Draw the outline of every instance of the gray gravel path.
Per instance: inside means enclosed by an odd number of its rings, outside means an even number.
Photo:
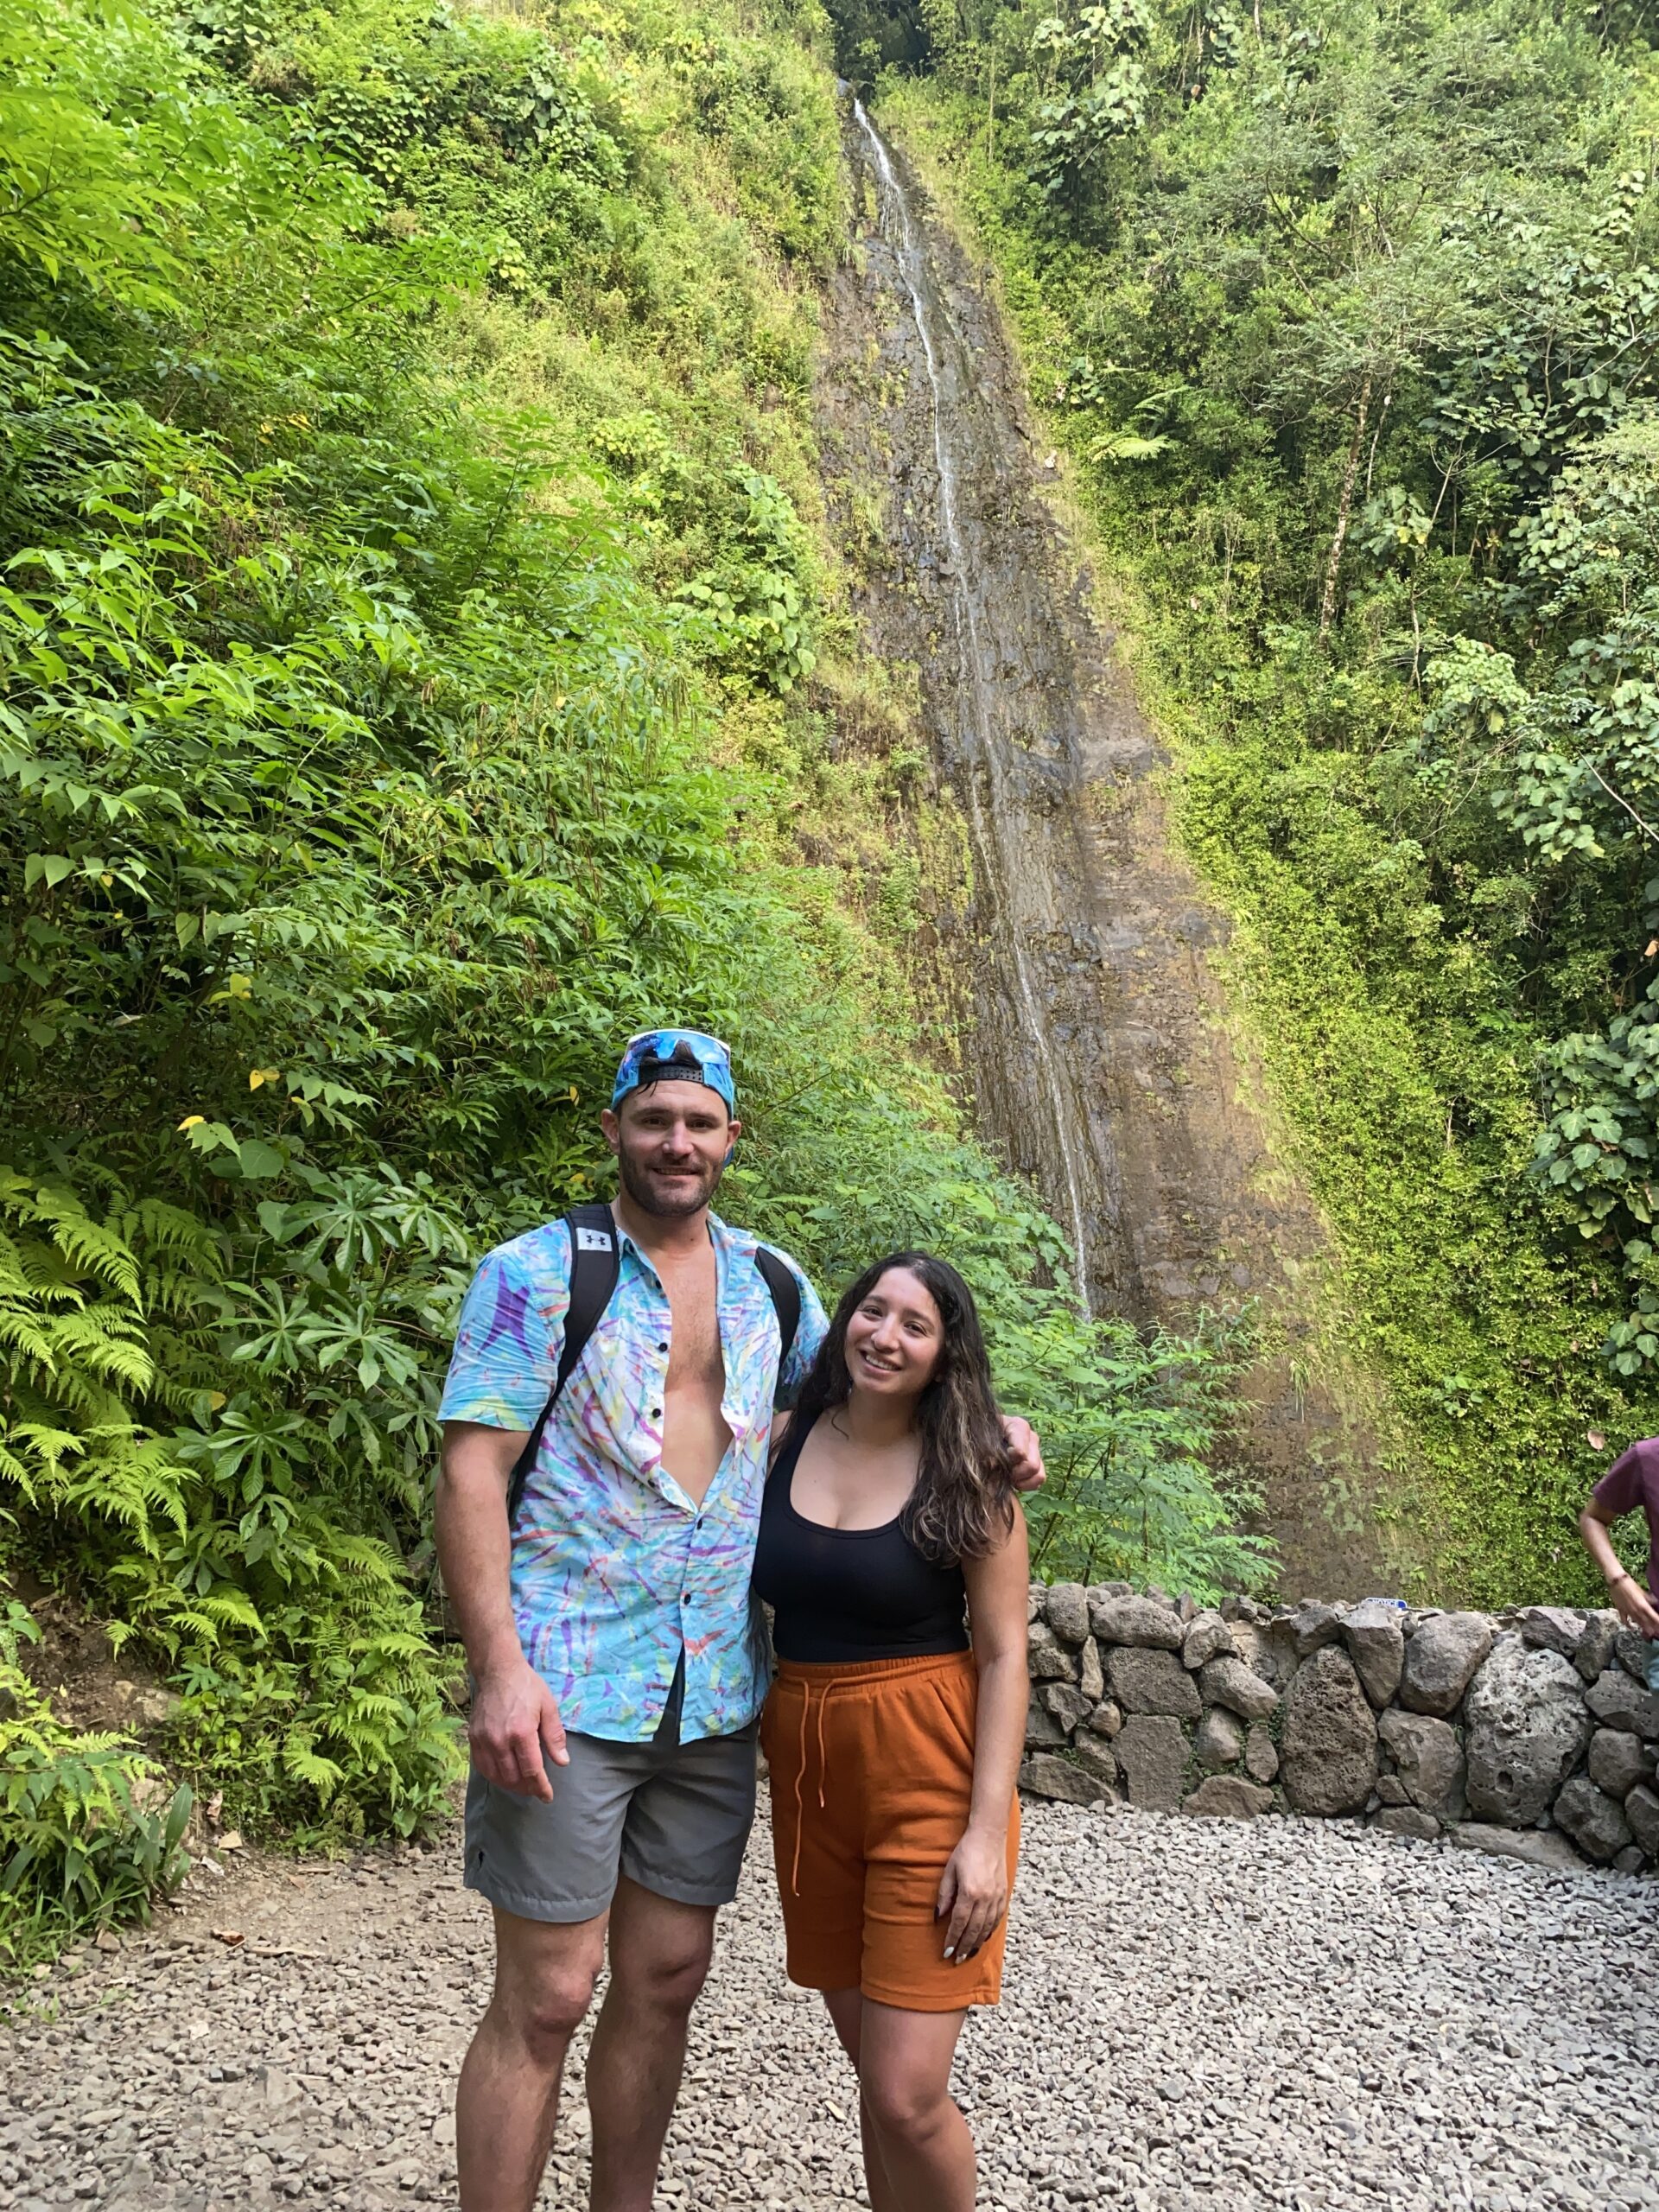
[[[1331,1826],[1267,1820],[1249,1827],[1053,1806],[1031,1807],[1003,2009],[969,2024],[958,2073],[985,2151],[984,2201],[1022,2212],[1085,2205],[1154,2212],[1202,2206],[1659,2211],[1659,1885],[1604,1873],[1555,1874]],[[454,2204],[449,2086],[488,1977],[484,1915],[458,1887],[448,1845],[295,1872],[270,1862],[209,1878],[157,1929],[35,1986],[36,2018],[14,2018],[0,2043],[0,2208],[35,2212],[91,2205],[126,2212],[264,2212],[296,2202],[372,2212],[413,2202]],[[859,2202],[850,2087],[817,2003],[787,1989],[761,1836],[703,2004],[658,2202],[702,2212],[812,2212]],[[545,2203],[576,2209],[584,2200],[581,2102],[563,2125]],[[244,1934],[229,1949],[210,1929]]]

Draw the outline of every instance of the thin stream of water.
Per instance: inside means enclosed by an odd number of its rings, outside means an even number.
[[[1040,1077],[1062,1174],[1076,1263],[1076,1287],[1084,1312],[1092,1313],[1084,1184],[1070,1110],[1026,949],[1001,899],[1002,859],[979,785],[982,769],[995,776],[977,607],[968,585],[970,556],[958,515],[958,479],[943,363],[946,346],[965,362],[965,350],[928,275],[919,226],[885,143],[856,98],[852,114],[868,144],[878,180],[881,226],[896,255],[927,369],[931,395],[932,441],[938,479],[940,521],[949,566],[960,674],[957,694],[966,768],[963,779],[976,859],[984,891],[1001,924],[995,936],[1007,948],[1017,1016]],[[931,326],[936,315],[944,328],[937,334]]]

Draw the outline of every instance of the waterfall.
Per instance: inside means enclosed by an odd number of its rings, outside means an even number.
[[[897,259],[926,366],[931,397],[933,449],[938,480],[938,502],[959,666],[959,736],[965,769],[962,780],[981,894],[993,918],[993,935],[1007,957],[1021,1039],[1030,1052],[1052,1135],[1075,1257],[1077,1293],[1086,1312],[1091,1312],[1090,1241],[1076,1136],[1027,948],[1003,895],[1007,856],[1001,849],[995,809],[986,809],[982,778],[995,791],[999,780],[988,695],[996,676],[988,674],[972,580],[974,565],[960,519],[960,475],[956,448],[957,399],[972,384],[968,353],[930,273],[919,224],[886,145],[857,99],[851,105],[855,124],[868,142],[878,182],[880,224]]]

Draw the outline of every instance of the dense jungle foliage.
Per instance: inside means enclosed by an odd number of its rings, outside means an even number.
[[[1651,12],[1519,0],[1332,0],[947,3],[929,16],[931,78],[881,80],[880,111],[997,261],[1033,379],[1138,651],[1146,696],[1175,741],[1185,843],[1236,921],[1233,981],[1344,1257],[1346,1311],[1326,1317],[1326,1351],[1381,1372],[1391,1395],[1401,1491],[1423,1492],[1444,1534],[1445,1582],[1478,1599],[1569,1596],[1584,1572],[1569,1519],[1611,1450],[1659,1426],[1659,228]],[[849,16],[849,65],[868,76],[882,57]]]
[[[734,1041],[751,1134],[722,1203],[796,1251],[830,1292],[880,1248],[924,1241],[954,1255],[984,1296],[1007,1399],[1040,1418],[1054,1473],[1036,1531],[1044,1566],[1210,1589],[1263,1571],[1206,1463],[1227,1409],[1224,1345],[1141,1342],[1071,1310],[1058,1232],[961,1132],[906,1014],[905,828],[936,801],[857,667],[819,527],[806,390],[817,287],[843,235],[836,120],[823,26],[810,6],[583,0],[507,16],[421,0],[205,0],[175,15],[79,0],[0,1],[0,1058],[9,1150],[0,1181],[0,1959],[143,1901],[176,1866],[188,1811],[156,1758],[248,1834],[408,1833],[442,1804],[457,1770],[454,1659],[434,1635],[424,1518],[448,1333],[479,1253],[595,1188],[598,1115],[620,1038],[661,1018],[700,1020]],[[104,1620],[118,1664],[170,1685],[174,1718],[150,1744],[74,1732],[41,1691],[42,1589]]]

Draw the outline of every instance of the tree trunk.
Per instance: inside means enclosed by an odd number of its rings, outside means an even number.
[[[1343,477],[1334,530],[1329,550],[1320,607],[1319,635],[1322,641],[1327,637],[1334,619],[1341,558],[1351,518],[1353,495],[1372,391],[1372,378],[1369,371],[1362,382],[1357,399],[1354,427]]]

